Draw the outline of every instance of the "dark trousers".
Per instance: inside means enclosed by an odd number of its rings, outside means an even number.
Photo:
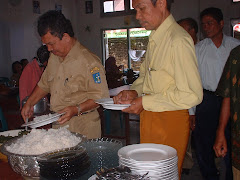
[[[222,100],[222,98],[213,94],[212,92],[204,91],[204,95],[202,103],[197,106],[196,111],[196,126],[194,132],[194,138],[196,151],[196,155],[202,176],[207,180],[219,180],[219,173],[216,167],[215,160],[215,153],[213,149],[214,142],[215,142],[217,126],[218,126],[220,112]],[[231,154],[228,150],[228,153],[225,159],[226,169],[226,180],[232,180],[231,158]],[[230,138],[230,130],[229,128],[227,140]],[[230,146],[230,141],[228,141],[228,142]]]

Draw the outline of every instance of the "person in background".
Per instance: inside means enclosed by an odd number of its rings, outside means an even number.
[[[19,82],[19,87],[20,105],[20,110],[22,107],[22,101],[28,96],[30,96],[35,87],[39,81],[44,70],[47,65],[50,53],[48,50],[46,45],[42,45],[37,51],[37,57],[36,57],[28,64],[27,64],[22,73]]]
[[[184,160],[183,165],[183,173],[189,174],[189,172],[193,165],[194,164],[192,156],[191,140],[192,140],[192,130],[194,129],[193,124],[193,120],[194,120],[190,114],[189,118],[191,130],[190,131],[189,139],[188,143],[187,150]],[[187,31],[192,38],[194,43],[194,46],[198,41],[197,35],[198,31],[198,25],[196,21],[192,18],[185,18],[180,20],[176,22]]]
[[[214,146],[215,153],[217,157],[225,157],[229,150],[227,144],[227,140],[225,134],[225,130],[227,126],[229,119],[231,124],[232,130],[232,158],[233,180],[240,180],[240,145],[239,147],[240,141],[240,95],[239,97],[240,91],[239,85],[240,83],[240,46],[238,46],[232,50],[228,59],[226,63],[217,89],[216,94],[220,95],[223,99],[221,109],[218,128],[216,134],[216,138]]]
[[[123,75],[123,74],[120,70],[121,66],[117,66],[116,63],[116,59],[113,57],[111,56],[106,60],[105,65],[106,77],[109,90],[110,89],[114,88],[124,85],[123,80],[122,82],[121,78]]]
[[[197,120],[194,120],[195,124],[194,134],[194,138],[196,154],[201,173],[204,179],[211,180],[219,179],[219,173],[215,163],[215,154],[213,149],[221,106],[222,102],[222,97],[214,95],[224,67],[230,52],[233,48],[240,44],[240,41],[224,34],[223,31],[224,24],[222,11],[219,8],[211,7],[204,10],[200,14],[201,24],[203,33],[206,38],[198,43],[195,47],[199,68],[199,70],[204,90],[203,89],[204,97],[202,103],[196,107],[196,112],[193,107],[190,114]],[[226,171],[226,180],[232,180],[231,159],[229,155],[225,157]],[[228,138],[230,138],[230,130],[228,127]]]
[[[194,42],[194,46],[198,41],[197,35],[198,31],[198,25],[196,21],[197,20],[195,20],[192,18],[183,18],[185,19],[181,19],[178,21],[176,22],[181,26],[189,33],[192,38]]]
[[[120,104],[131,104],[131,106],[123,110],[123,112],[140,114],[140,143],[153,143],[169,145],[177,150],[178,160],[179,179],[181,176],[181,172],[183,160],[185,155],[188,142],[190,126],[189,125],[189,116],[188,109],[198,104],[202,101],[202,88],[199,74],[193,41],[189,34],[182,28],[178,25],[170,12],[171,0],[133,0],[132,2],[136,12],[136,18],[143,27],[148,30],[152,30],[150,35],[147,49],[146,58],[141,65],[138,79],[135,80],[130,90],[121,92],[114,98],[114,102]]]
[[[16,87],[20,86],[19,85],[19,81],[22,71],[22,66],[20,62],[18,61],[16,61],[12,63],[12,69],[13,73],[10,79],[12,81],[10,82],[11,86]]]
[[[20,62],[22,65],[23,70],[28,63],[29,63],[27,59],[21,59]]]
[[[50,110],[60,113],[66,113],[60,117],[57,124],[53,124],[53,128],[56,128],[68,125],[71,132],[76,132],[84,135],[88,138],[101,138],[101,130],[100,117],[96,107],[100,106],[94,102],[95,99],[109,98],[109,91],[107,85],[104,68],[99,58],[79,43],[74,36],[74,34],[71,23],[61,12],[52,10],[41,15],[38,20],[38,24],[37,28],[43,44],[47,46],[49,51],[51,52],[48,64],[38,84],[22,109],[21,113],[25,121],[27,117],[31,117],[33,113],[33,107],[38,101],[49,93],[51,94],[50,103]]]

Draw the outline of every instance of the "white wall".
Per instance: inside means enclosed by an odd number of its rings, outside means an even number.
[[[1,38],[0,42],[0,76],[5,76],[10,77],[12,73],[11,68],[12,62],[21,60],[22,58],[26,58],[30,61],[36,54],[36,50],[41,46],[41,41],[36,28],[37,24],[37,20],[40,15],[46,11],[55,9],[55,3],[62,4],[62,11],[68,19],[70,19],[76,32],[76,11],[75,0],[39,0],[40,4],[40,8],[41,14],[34,14],[32,6],[32,0],[21,0],[21,2],[18,6],[14,7],[9,4],[7,0],[1,0],[0,13],[0,22],[1,26],[0,31],[1,37],[5,37],[5,39]],[[8,44],[8,51],[4,51],[5,53],[1,53],[3,50],[2,47]]]
[[[36,29],[36,24],[39,14],[33,14],[32,9],[32,0],[22,0],[19,6],[13,7],[8,4],[8,0],[1,0],[0,13],[0,76],[10,76],[12,72],[10,67],[12,62],[25,58],[30,59],[35,56],[36,50],[40,46],[41,42]],[[101,29],[112,28],[118,28],[139,26],[139,25],[134,16],[130,16],[131,21],[130,25],[124,25],[124,17],[111,17],[100,18],[100,0],[93,0],[93,14],[85,14],[85,0],[40,0],[41,14],[51,9],[55,9],[55,3],[62,4],[63,9],[62,12],[72,22],[75,35],[83,45],[84,45],[100,57],[102,57],[101,42]],[[187,17],[191,17],[199,21],[199,13],[204,9],[211,6],[219,7],[223,10],[225,25],[224,30],[226,34],[231,35],[230,18],[240,18],[240,3],[232,3],[231,0],[174,0],[172,7],[172,13],[176,20]],[[88,25],[90,28],[90,32],[85,30]],[[200,39],[202,37],[199,32]]]
[[[9,31],[6,25],[2,22],[0,22],[0,77],[2,73],[2,75],[6,75],[7,76],[11,70],[11,64],[9,60],[10,56],[9,57],[10,53],[9,34],[8,33]]]

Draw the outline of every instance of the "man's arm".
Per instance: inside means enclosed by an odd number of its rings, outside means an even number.
[[[103,66],[98,62],[93,61],[95,62],[89,66],[86,63],[86,74],[86,93],[87,91],[86,96],[90,98],[85,101],[80,103],[80,105],[77,101],[76,105],[74,104],[71,106],[66,107],[59,111],[58,113],[66,113],[57,121],[61,124],[62,124],[70,120],[73,116],[78,115],[78,108],[79,106],[82,113],[89,111],[98,107],[99,105],[95,103],[95,101],[93,100],[105,98],[109,98],[109,92],[106,80],[105,71]],[[98,69],[100,82],[96,82],[91,71],[95,68],[94,67]],[[86,56],[89,58],[94,58],[91,56]],[[77,85],[78,84],[80,83],[76,81]],[[85,59],[87,63],[88,60]]]
[[[42,98],[48,94],[48,93],[43,90],[37,85],[34,90],[30,97],[28,99],[26,103],[22,109],[21,114],[24,120],[24,122],[26,118],[30,118],[33,114],[33,106]]]
[[[228,121],[230,117],[230,98],[224,98],[222,102],[222,104],[220,116],[218,128],[216,134],[216,138],[215,143],[213,147],[215,151],[216,156],[219,157],[224,157],[226,155],[227,151],[227,144],[225,136],[225,129],[227,125]]]
[[[70,120],[73,116],[78,115],[78,107],[76,106],[69,106],[63,109],[59,112],[57,113],[64,113],[65,111],[65,113],[61,118],[60,117],[58,121],[61,125],[62,124]],[[94,102],[94,100],[90,99],[87,100],[79,105],[81,110],[81,112],[85,112],[95,108],[99,106],[99,105]]]

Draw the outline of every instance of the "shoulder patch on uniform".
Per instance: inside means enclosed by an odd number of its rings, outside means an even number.
[[[97,72],[95,71],[99,72],[99,68],[97,67],[95,67],[91,69],[91,73],[94,74],[94,72]]]
[[[93,77],[95,83],[101,84],[99,83],[101,83],[101,79],[99,69],[98,67],[95,67],[91,69],[91,73]]]

